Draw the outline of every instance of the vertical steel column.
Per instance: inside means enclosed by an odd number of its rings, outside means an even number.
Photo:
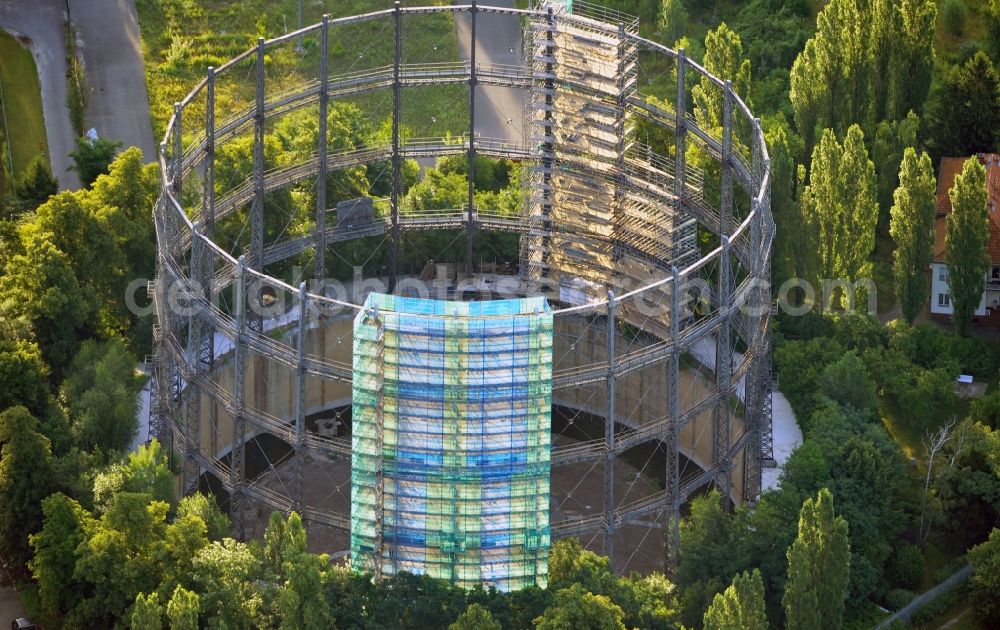
[[[716,383],[721,397],[714,410],[713,447],[713,464],[719,468],[716,483],[724,495],[724,505],[729,506],[731,501],[732,465],[730,449],[732,439],[730,401],[732,390],[732,274],[729,237],[732,232],[733,192],[733,122],[732,118],[733,102],[732,84],[727,80],[724,87],[722,120],[723,126],[720,186],[720,232],[722,243],[722,253],[719,258],[718,305],[723,318],[719,325],[716,340]]]
[[[731,290],[731,273],[730,242],[728,236],[722,235],[722,248],[719,259],[717,296],[718,306],[722,319],[718,327],[716,343],[716,381],[719,397],[713,412],[713,465],[717,470],[716,485],[723,494],[723,504],[727,509],[731,503],[731,464],[729,451],[731,442],[731,417],[730,406],[732,389],[732,358],[730,334],[732,297]]]
[[[734,96],[731,81],[727,80],[724,86],[722,119],[723,129],[720,186],[720,234],[727,236],[732,235],[733,193],[733,161],[732,157],[733,145],[733,108]]]
[[[474,207],[474,164],[476,155],[475,138],[475,110],[477,81],[476,58],[477,30],[477,0],[472,0],[470,10],[470,20],[471,24],[469,98],[469,110],[470,120],[469,127],[468,176],[468,205],[466,221],[466,265],[467,275],[471,278],[473,271],[473,250],[475,226],[473,215]]]
[[[245,447],[246,429],[245,406],[246,374],[246,349],[244,345],[247,323],[246,311],[247,297],[245,284],[246,266],[245,256],[241,256],[237,263],[234,288],[235,321],[236,331],[233,354],[234,375],[233,382],[233,438],[231,448],[229,479],[231,488],[230,503],[230,517],[235,525],[238,540],[246,540],[245,471]]]
[[[673,190],[675,200],[671,226],[672,240],[671,246],[672,252],[671,258],[675,261],[680,259],[682,254],[681,236],[677,228],[677,224],[683,224],[686,169],[686,136],[687,132],[686,109],[687,98],[686,81],[686,54],[684,48],[677,50],[676,64],[677,76],[675,114],[675,160]]]
[[[304,485],[303,480],[303,466],[305,431],[305,400],[306,396],[305,385],[306,370],[305,359],[305,337],[307,328],[308,302],[307,283],[304,281],[299,284],[298,297],[299,301],[296,348],[296,368],[294,377],[295,399],[295,439],[294,486],[293,509],[301,515],[303,506]]]
[[[616,319],[617,305],[614,291],[608,291],[607,325],[607,354],[608,369],[607,382],[607,417],[605,423],[605,464],[604,468],[605,478],[604,509],[605,530],[604,543],[604,553],[609,559],[611,571],[615,572],[614,550],[615,514],[615,492],[614,475],[616,451],[615,447],[616,397]]]
[[[258,37],[257,58],[255,122],[253,154],[254,160],[254,197],[251,208],[251,235],[249,267],[257,271],[263,271],[264,265],[263,251],[264,247],[264,195],[265,191],[264,170],[265,94],[265,55],[266,51],[265,40]]]
[[[320,50],[319,122],[318,141],[318,167],[315,220],[316,225],[314,261],[314,278],[322,284],[326,276],[325,267],[326,239],[327,173],[328,163],[327,148],[328,144],[327,113],[329,96],[328,92],[329,22],[329,14],[324,14],[322,20]],[[322,295],[322,285],[319,290]]]
[[[172,163],[172,190],[174,195],[179,203],[183,203],[181,198],[183,192],[182,183],[183,169],[182,118],[183,110],[182,106],[179,102],[174,104],[173,148]]]
[[[390,198],[391,210],[389,266],[389,278],[388,289],[390,293],[394,291],[396,286],[398,265],[400,232],[399,225],[399,208],[402,184],[402,160],[400,154],[400,141],[401,93],[400,70],[402,52],[401,13],[400,1],[396,0],[394,4],[394,53],[393,76],[392,152],[391,163],[392,177]]]
[[[215,168],[215,67],[209,67],[207,72],[206,91],[206,133],[205,166],[203,189],[203,234],[207,240],[215,242],[215,192],[214,188]],[[203,324],[201,354],[201,359],[206,373],[211,378],[215,365],[215,331],[211,318],[206,317]],[[204,272],[206,296],[210,305],[216,305],[214,284],[215,272],[215,256],[213,251],[206,247],[206,256],[204,260]],[[210,448],[212,453],[216,453],[218,425],[218,411],[215,396],[211,394],[208,398],[209,410],[209,420],[212,436]]]
[[[188,495],[197,491],[200,474],[200,466],[198,459],[200,452],[201,386],[200,381],[206,374],[201,355],[203,341],[205,316],[202,309],[208,307],[195,303],[205,298],[204,258],[206,246],[199,233],[202,229],[201,224],[195,223],[192,230],[189,269],[189,306],[195,311],[188,316],[188,340],[186,352],[188,359],[188,370],[185,407],[183,444],[184,448],[183,483],[183,494]]]
[[[666,510],[666,523],[664,535],[665,549],[665,566],[668,573],[674,575],[679,562],[679,528],[681,499],[679,453],[679,438],[681,419],[680,387],[681,381],[681,355],[683,350],[680,328],[681,302],[680,297],[682,279],[678,267],[674,266],[672,272],[670,315],[670,333],[673,346],[667,365],[667,423],[664,440],[666,468],[665,472]]]

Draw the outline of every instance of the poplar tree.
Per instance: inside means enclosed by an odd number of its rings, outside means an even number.
[[[682,0],[663,0],[660,15],[660,25],[664,41],[672,43],[683,37],[687,28],[689,16]]]
[[[811,268],[806,278],[815,282],[818,291],[824,279],[842,279],[850,282],[870,275],[871,267],[869,257],[874,248],[878,209],[876,197],[875,171],[864,144],[864,135],[859,126],[853,125],[848,131],[843,144],[839,143],[835,134],[831,129],[824,130],[822,138],[813,151],[809,179],[802,196],[801,203],[808,237],[815,255],[809,263]]]
[[[723,22],[714,30],[707,33],[705,40],[705,53],[702,66],[712,75],[731,80],[734,93],[746,101],[749,95],[751,79],[751,69],[749,60],[744,58],[743,44],[740,36]],[[723,112],[724,92],[715,82],[703,76],[692,90],[695,117],[700,127],[709,130],[721,128],[723,124]]]
[[[921,112],[927,97],[931,82],[935,60],[933,36],[936,28],[937,8],[934,0],[901,0],[896,7],[896,28],[890,43],[891,53],[891,71],[888,77],[890,84],[885,118],[900,119],[910,111]]]
[[[711,604],[705,613],[703,621],[705,630],[766,630],[768,626],[765,607],[763,582],[759,569],[754,569],[752,574],[744,572],[735,576],[730,586],[722,593],[716,594]]]
[[[811,150],[820,129],[831,128],[838,133],[843,134],[851,124],[863,121],[870,102],[871,90],[870,74],[873,63],[869,17],[858,0],[832,0],[817,16],[816,34],[808,42],[792,66],[790,77],[790,96],[797,126],[805,141],[807,150]]]
[[[807,150],[811,150],[821,129],[832,128],[841,136],[851,124],[862,124],[869,130],[880,120],[900,120],[911,110],[919,113],[930,85],[934,62],[933,39],[937,12],[934,0],[832,0],[817,16],[816,32],[794,62],[790,76],[790,96],[797,126],[805,141]]]
[[[936,182],[930,158],[925,151],[918,156],[914,148],[906,148],[899,172],[899,185],[894,194],[894,203],[890,212],[890,234],[895,244],[893,268],[897,295],[900,301],[904,317],[911,323],[920,312],[929,295],[929,285],[924,273],[932,261],[934,234]]]
[[[953,317],[958,334],[966,337],[970,322],[985,290],[985,275],[990,267],[990,260],[987,250],[989,235],[989,221],[984,166],[974,157],[966,161],[961,173],[957,175],[949,193],[952,209],[947,218],[947,229],[945,239],[945,249],[949,278],[949,285],[954,312]]]
[[[807,498],[801,508],[797,536],[788,551],[788,580],[782,601],[786,614],[786,627],[790,630],[811,630],[815,628],[838,628],[842,626],[844,608],[850,574],[850,547],[848,539],[848,525],[845,519],[834,514],[832,493],[826,488],[822,488],[815,499]]]
[[[807,245],[802,238],[786,237],[786,235],[801,235],[803,231],[802,215],[795,196],[796,170],[792,145],[794,133],[789,130],[786,123],[782,120],[777,123],[767,125],[765,136],[771,159],[771,208],[777,231],[784,236],[775,240],[774,247],[773,277],[776,287],[789,278],[802,277],[803,269],[804,250]]]

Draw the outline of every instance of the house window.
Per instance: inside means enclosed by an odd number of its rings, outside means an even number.
[[[939,273],[938,274],[938,281],[948,281],[948,271],[946,266],[942,265],[938,269]]]
[[[994,266],[991,270],[991,280],[996,281],[1000,281],[1000,267]]]
[[[946,307],[950,306],[950,293],[939,293],[938,296],[938,305],[942,307]]]

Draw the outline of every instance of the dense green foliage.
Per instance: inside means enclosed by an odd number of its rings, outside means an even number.
[[[744,572],[735,576],[730,586],[722,593],[716,595],[704,616],[703,622],[705,630],[766,630],[768,626],[765,610],[763,582],[759,570],[755,569],[752,574]]]
[[[815,500],[807,498],[800,513],[797,537],[788,551],[788,581],[783,599],[787,627],[791,630],[806,630],[820,627],[841,628],[850,570],[850,555],[846,521],[833,513],[833,498],[829,490],[822,489]]]
[[[933,236],[934,232],[936,183],[929,156],[924,152],[918,157],[915,150],[909,147],[905,151],[899,175],[899,186],[894,193],[894,203],[891,210],[890,234],[896,247],[893,256],[896,291],[900,301],[903,314],[907,321],[912,323],[923,308],[929,294],[929,285],[924,275],[932,260]]]
[[[962,172],[956,175],[953,187],[949,191],[952,209],[947,218],[947,231],[945,237],[945,253],[947,260],[949,286],[952,298],[956,330],[961,336],[967,334],[969,325],[985,291],[985,277],[990,268],[991,261],[987,251],[990,234],[985,169],[978,159],[971,158],[966,161]]]

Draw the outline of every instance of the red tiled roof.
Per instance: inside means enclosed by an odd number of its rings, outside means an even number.
[[[955,177],[960,172],[968,158],[946,157],[941,160],[938,181],[936,204],[935,237],[933,252],[933,262],[946,262],[944,251],[945,236],[947,229],[946,217],[951,210],[951,204],[948,192],[953,185]],[[979,154],[979,159],[986,167],[986,182],[990,207],[989,218],[989,227],[990,235],[987,251],[994,265],[1000,265],[1000,154]]]

